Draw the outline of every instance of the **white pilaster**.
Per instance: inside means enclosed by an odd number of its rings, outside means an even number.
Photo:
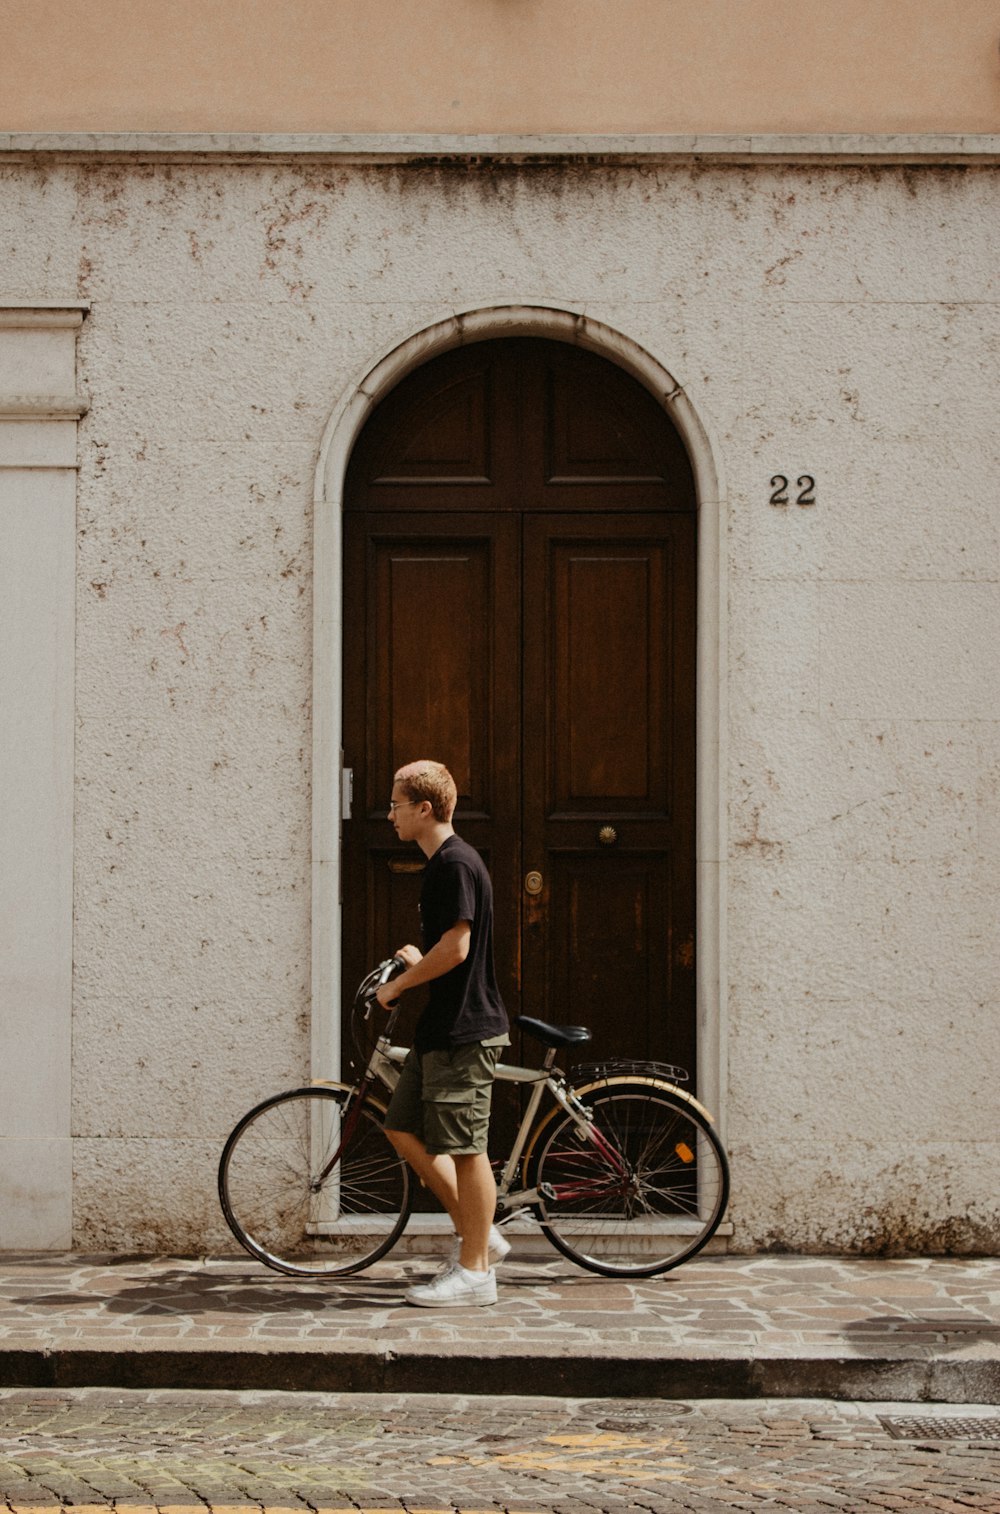
[[[76,337],[87,307],[75,302],[1,302],[0,307],[0,819],[0,1249],[59,1249],[71,1245],[72,1177],[70,1116],[73,830],[74,582],[77,422],[88,406],[76,390]]]

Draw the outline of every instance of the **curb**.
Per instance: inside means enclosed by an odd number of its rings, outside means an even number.
[[[659,1358],[606,1353],[568,1358],[513,1351],[485,1357],[459,1352],[404,1352],[213,1349],[115,1350],[80,1348],[0,1350],[0,1388],[93,1388],[370,1393],[436,1393],[447,1380],[454,1392],[477,1395],[687,1399],[822,1398],[834,1400],[1000,1404],[1000,1361],[819,1357],[749,1359],[745,1357]]]

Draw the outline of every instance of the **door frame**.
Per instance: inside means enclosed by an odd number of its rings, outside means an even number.
[[[313,647],[312,988],[311,1046],[313,1076],[331,1078],[340,1073],[341,976],[340,843],[344,796],[342,784],[342,507],[346,469],[355,442],[371,412],[407,373],[439,354],[460,345],[503,337],[532,336],[578,345],[609,359],[641,382],[658,400],[682,437],[694,471],[698,516],[696,780],[696,1019],[698,1088],[704,1101],[717,1115],[725,1135],[727,1019],[726,916],[727,874],[726,769],[727,719],[725,499],[709,429],[679,381],[653,355],[628,336],[570,307],[506,305],[468,310],[412,334],[372,363],[342,394],[326,425],[315,473],[313,575],[314,606]]]

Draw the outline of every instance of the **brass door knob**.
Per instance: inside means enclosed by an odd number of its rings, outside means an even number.
[[[540,894],[544,886],[542,874],[534,870],[527,873],[524,882],[524,888],[526,893],[532,896]]]
[[[618,834],[614,826],[608,825],[600,827],[597,838],[599,843],[605,846],[612,846],[618,841]]]

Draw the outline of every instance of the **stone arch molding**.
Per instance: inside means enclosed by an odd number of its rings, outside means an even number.
[[[337,1077],[340,1066],[340,834],[349,801],[342,772],[342,691],[341,514],[346,470],[353,447],[369,415],[405,375],[440,353],[458,346],[501,337],[535,336],[582,346],[616,363],[644,385],[663,406],[683,439],[693,466],[698,503],[697,802],[697,998],[698,1082],[703,1097],[724,1121],[725,1071],[725,797],[723,788],[726,711],[724,539],[721,523],[723,499],[714,447],[708,428],[680,382],[653,355],[628,336],[578,311],[541,304],[476,308],[415,332],[380,358],[342,394],[326,425],[316,471],[314,495],[314,643],[312,888],[312,1053],[314,1077]]]

